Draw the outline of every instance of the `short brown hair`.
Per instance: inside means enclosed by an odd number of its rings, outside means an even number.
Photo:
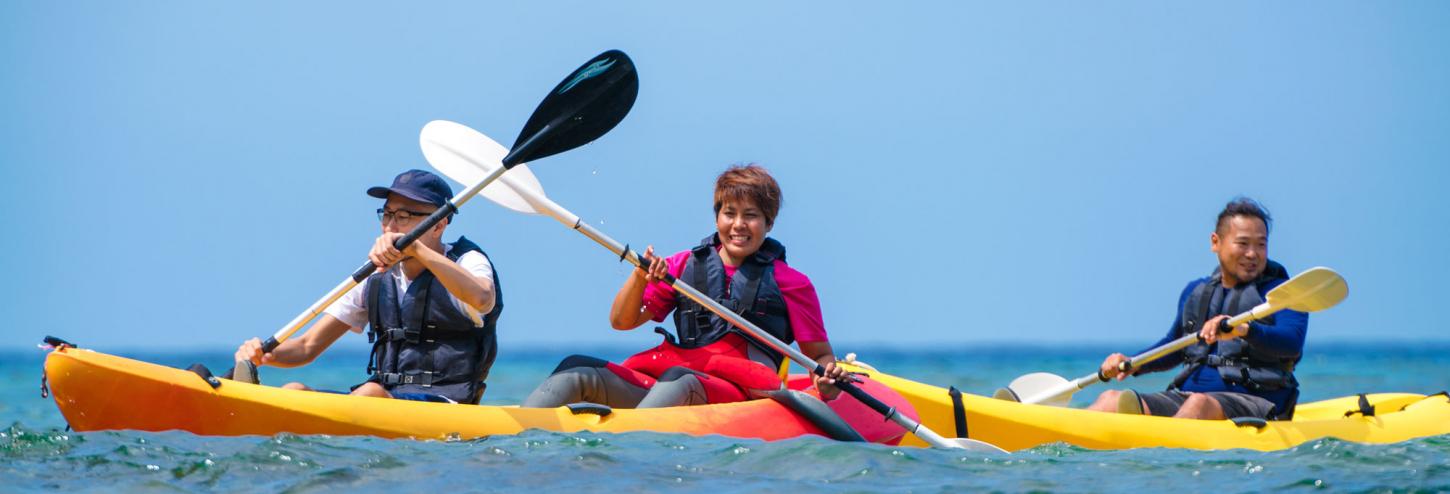
[[[718,177],[715,186],[713,208],[717,216],[726,200],[735,201],[748,200],[752,202],[762,211],[768,225],[773,225],[782,203],[782,196],[779,186],[766,169],[756,164],[732,165]]]

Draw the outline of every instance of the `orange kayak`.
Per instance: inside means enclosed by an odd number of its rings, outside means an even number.
[[[828,435],[816,421],[770,398],[736,403],[652,409],[610,409],[603,407],[522,408],[515,406],[461,405],[374,398],[295,390],[218,379],[216,388],[194,372],[110,355],[85,349],[62,347],[47,356],[45,370],[54,399],[70,426],[79,431],[112,430],[183,430],[202,435],[270,435],[279,433],[377,436],[389,438],[464,439],[514,434],[533,429],[566,432],[588,431],[613,433],[641,431],[777,440],[812,435]],[[881,424],[893,425],[850,408],[855,401],[845,397],[833,400],[830,406],[843,412],[838,415],[875,442],[895,444],[906,434],[904,430],[880,432]],[[809,382],[801,375],[790,382],[800,388]],[[895,402],[909,409],[910,405],[897,395]],[[878,383],[874,392],[891,391]],[[874,435],[862,429],[877,429]]]

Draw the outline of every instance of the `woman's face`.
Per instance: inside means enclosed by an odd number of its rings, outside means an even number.
[[[721,254],[723,262],[736,267],[743,260],[754,254],[762,245],[771,228],[761,210],[750,199],[728,200],[723,203],[716,217],[717,231],[722,244]]]

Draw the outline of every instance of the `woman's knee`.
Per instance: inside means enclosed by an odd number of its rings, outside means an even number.
[[[658,408],[680,406],[701,405],[709,402],[705,387],[697,374],[691,373],[685,373],[673,379],[666,381],[662,380],[652,387],[639,403],[638,408]]]

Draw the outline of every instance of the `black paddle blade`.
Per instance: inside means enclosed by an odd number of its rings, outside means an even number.
[[[539,105],[522,130],[509,154],[502,160],[504,167],[509,168],[519,163],[533,161],[579,147],[600,137],[616,126],[629,112],[638,94],[638,77],[632,60],[620,50],[609,50],[595,57],[572,73],[553,89]]]

